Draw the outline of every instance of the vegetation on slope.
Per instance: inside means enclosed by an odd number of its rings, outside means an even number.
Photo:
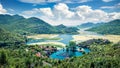
[[[103,34],[111,34],[120,35],[120,20],[118,19],[116,20],[114,20],[107,23],[105,23],[99,26],[88,29],[88,31],[92,31]]]
[[[80,57],[73,57],[68,59],[62,60],[56,60],[45,57],[40,57],[35,54],[39,52],[44,56],[45,56],[44,51],[40,48],[38,47],[40,46],[28,46],[10,47],[0,48],[0,67],[3,68],[32,68],[32,67],[35,68],[62,68],[60,67],[65,68],[119,68],[120,66],[120,43],[114,44],[110,43],[112,44],[102,44],[102,45],[95,43],[97,44],[91,44],[89,45],[90,47],[91,52],[84,55]],[[27,49],[29,50],[26,50]]]
[[[10,32],[0,28],[0,46],[16,45],[23,44],[25,43],[25,38],[18,34],[12,33],[10,33]]]
[[[57,33],[62,33],[60,32],[64,33],[75,34],[79,33],[77,31],[79,30],[75,27],[67,27],[62,24],[61,25],[55,26],[58,31]]]
[[[0,27],[10,31],[12,31],[22,34],[24,34],[29,33],[27,34],[32,33],[44,34],[59,33],[77,33],[77,28],[71,28],[73,27],[69,28],[71,27],[66,27],[63,29],[57,29],[60,27],[56,27],[52,26],[44,21],[35,17],[32,17],[27,19],[21,16],[17,15],[12,15],[14,16],[8,15],[0,15]]]

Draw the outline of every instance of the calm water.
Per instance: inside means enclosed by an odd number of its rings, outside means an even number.
[[[62,40],[58,41],[68,45],[70,40],[74,39],[72,37],[73,35],[66,34],[62,34],[57,37],[62,38]]]
[[[66,50],[64,49],[62,49],[50,55],[50,58],[63,60],[64,59],[69,57],[78,56],[82,56],[83,55],[82,52],[77,52],[79,51],[71,52],[73,51],[66,52]],[[69,44],[69,41],[73,39],[72,36],[74,35],[65,34],[61,34],[57,37],[62,38],[62,40],[45,40],[43,39],[31,40],[26,43],[28,44],[41,42],[45,42],[56,41],[63,43],[67,45]],[[81,34],[78,35],[99,35],[100,37],[100,35],[95,33],[82,30],[81,29]],[[90,52],[90,50],[86,48],[84,48],[84,49],[86,53]]]
[[[76,56],[77,57],[78,56],[82,56],[83,55],[82,52],[76,51],[75,52],[69,51],[67,52],[66,50],[62,49],[56,52],[51,55],[50,54],[50,58],[63,60],[63,59],[67,59],[65,58]],[[90,52],[90,50],[86,48],[84,49],[86,53]]]
[[[63,60],[64,59],[69,57],[78,56],[82,56],[83,55],[82,52],[78,52],[78,51],[73,52],[71,51],[67,52],[66,49],[62,49],[50,55],[50,58]],[[31,40],[26,43],[28,44],[40,42],[44,42],[55,41],[61,42],[67,45],[69,44],[69,41],[73,39],[72,37],[73,35],[66,34],[62,34],[57,37],[62,38],[62,40],[45,40],[43,39]],[[90,50],[88,49],[84,49],[86,53],[90,52]]]
[[[51,40],[39,39],[33,39],[28,41],[27,43],[28,45],[32,43],[45,42],[52,42],[50,41],[57,42],[55,41],[61,42],[65,44],[69,44],[69,41],[73,39],[72,36],[74,35],[65,34],[61,34],[57,37],[62,39],[60,40]]]

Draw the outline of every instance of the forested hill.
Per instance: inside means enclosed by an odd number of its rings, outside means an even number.
[[[92,31],[103,34],[111,34],[120,35],[120,19],[116,19],[116,20],[111,21],[103,24],[99,26],[94,27],[90,29],[88,29],[88,31]]]
[[[0,47],[3,46],[15,45],[24,44],[25,42],[24,37],[15,33],[10,33],[10,32],[0,28]]]
[[[62,32],[63,33],[71,33],[76,34],[78,29],[79,28],[73,27],[66,27],[65,25],[61,24],[57,26],[54,27],[59,31],[63,31]],[[60,33],[62,33],[60,32],[58,32]]]
[[[27,33],[34,33],[43,34],[58,33],[77,33],[77,28],[75,31],[74,28],[68,28],[66,27],[68,31],[62,30],[63,29],[59,30],[55,27],[49,24],[42,20],[35,17],[27,18],[27,19],[21,16],[17,15],[12,15],[14,16],[8,15],[0,15],[0,27],[5,29],[9,31],[20,33],[22,34]],[[72,32],[68,30],[70,30],[74,31]]]

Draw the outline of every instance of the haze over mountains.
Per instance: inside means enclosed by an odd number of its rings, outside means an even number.
[[[83,28],[94,27],[98,26],[104,23],[95,23],[97,24],[90,22],[86,23],[84,23],[80,25],[76,26],[79,28]]]

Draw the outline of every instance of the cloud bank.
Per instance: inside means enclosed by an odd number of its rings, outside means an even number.
[[[4,14],[7,13],[7,10],[3,8],[3,7],[0,3],[0,14]]]
[[[48,7],[46,8],[35,8],[31,10],[29,10],[22,12],[22,16],[23,15],[26,17],[30,17],[34,16],[39,18],[42,19],[50,24],[55,25],[63,24],[69,26],[73,26],[78,25],[82,23],[91,22],[95,23],[102,22],[106,22],[116,19],[120,19],[120,13],[118,12],[116,12],[108,13],[102,10],[98,9],[93,10],[92,7],[85,5],[75,7],[74,10],[69,10],[72,8],[68,7],[65,3],[59,3],[53,6],[55,7],[53,8],[52,9]]]
[[[116,4],[112,6],[105,6],[99,7],[102,9],[115,9],[113,10],[118,9],[120,10],[120,3],[119,3],[117,4]]]

